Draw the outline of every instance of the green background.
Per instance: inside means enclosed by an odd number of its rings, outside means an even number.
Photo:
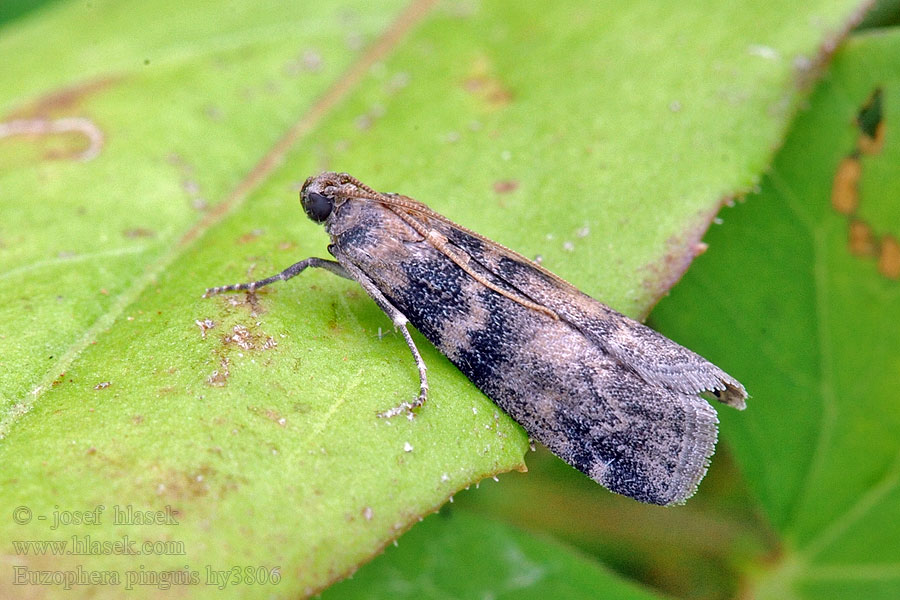
[[[366,2],[82,2],[4,3],[0,18],[0,81],[0,571],[2,597],[303,597],[361,570],[325,592],[325,597],[473,597],[894,598],[900,591],[898,281],[880,261],[900,234],[896,195],[900,146],[894,134],[900,83],[896,2],[876,6],[860,31],[848,33],[864,13],[859,3],[830,0],[781,7],[761,2],[709,3]],[[697,496],[684,507],[663,510],[612,495],[543,451],[530,454],[526,435],[417,334],[433,390],[416,420],[379,421],[374,414],[416,394],[417,376],[404,342],[357,285],[320,271],[247,297],[199,298],[205,287],[266,276],[306,256],[325,256],[326,235],[302,215],[295,193],[306,176],[324,169],[347,170],[377,189],[407,193],[456,221],[529,256],[621,312],[644,318],[660,331],[716,362],[744,383],[752,396],[744,413],[723,409],[719,450]],[[857,112],[881,88],[884,141],[879,153],[860,155],[859,207],[849,216],[833,210],[830,199],[837,165],[858,149]],[[142,555],[25,553],[20,542],[73,539],[159,541]],[[145,586],[15,585],[16,565],[33,571],[92,572],[144,577]],[[114,523],[113,506],[175,513],[177,524]],[[870,255],[854,254],[848,231],[861,223],[874,239]],[[101,524],[68,523],[51,530],[54,513],[66,519],[104,505]],[[527,464],[529,470],[456,494],[465,487]],[[193,571],[204,585],[165,585],[164,580]],[[229,573],[228,584],[206,585],[209,570]]]

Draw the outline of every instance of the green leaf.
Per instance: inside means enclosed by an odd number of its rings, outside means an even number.
[[[703,351],[742,380],[753,395],[745,415],[721,413],[723,433],[782,544],[779,559],[751,576],[756,598],[897,598],[900,588],[900,409],[896,401],[900,380],[900,211],[895,191],[900,187],[900,144],[895,125],[900,119],[900,30],[855,36],[836,57],[827,76],[796,123],[759,192],[721,215],[726,225],[711,229],[706,239],[710,248],[653,314],[663,331]],[[875,91],[880,89],[884,140],[878,152],[865,151],[873,143],[856,123],[859,112],[870,104]],[[858,199],[833,198],[842,162],[857,155],[862,175],[852,187]]]
[[[57,0],[6,0],[0,7],[0,26],[4,25],[5,23],[22,17],[44,5],[59,1]]]
[[[758,505],[749,493],[723,439],[720,443],[711,467],[698,492],[686,505],[675,508],[646,505],[610,493],[542,448],[528,456],[529,473],[501,475],[499,485],[488,484],[455,497],[453,506],[556,538],[579,549],[623,576],[635,580],[672,598],[700,599],[737,597],[744,586],[743,579],[748,569],[777,551],[769,525],[760,515]]]
[[[884,27],[890,27],[900,25],[900,0],[877,0],[866,13],[863,19],[857,27],[857,30]]]
[[[554,541],[462,511],[443,511],[430,517],[403,537],[396,548],[391,548],[360,572],[325,592],[322,598],[348,600],[369,598],[416,599],[469,598],[522,599],[594,599],[600,597],[621,600],[651,600],[658,597],[618,578],[589,559]]]
[[[229,585],[250,596],[310,594],[343,576],[459,489],[488,475],[522,466],[527,436],[418,336],[433,387],[428,404],[415,421],[376,419],[375,414],[415,395],[417,378],[403,340],[356,285],[318,272],[264,291],[253,304],[243,296],[200,300],[204,287],[267,275],[307,256],[325,254],[326,236],[301,216],[295,190],[308,174],[327,168],[351,171],[378,189],[403,191],[528,256],[541,253],[550,267],[588,292],[633,315],[644,312],[686,268],[720,199],[750,186],[765,165],[825,48],[847,27],[856,2],[832,0],[778,8],[767,3],[693,4],[446,3],[316,3],[301,8],[283,3],[133,1],[48,4],[5,25],[0,56],[16,56],[0,72],[0,277],[1,515],[25,505],[34,517],[26,523],[0,520],[0,536],[9,565],[114,574],[122,581],[102,589],[117,597],[131,575],[149,578],[135,593],[154,596],[162,571],[203,579],[236,565],[261,569],[255,581],[242,570]],[[120,539],[171,542],[176,546],[142,555],[24,555],[9,540],[67,540],[88,535],[99,543]],[[115,508],[162,512],[162,523],[113,522]],[[216,585],[189,588],[192,597],[220,595]],[[1,595],[20,595],[11,577],[2,577]],[[96,592],[82,585],[72,595]],[[55,513],[64,523],[50,530]]]

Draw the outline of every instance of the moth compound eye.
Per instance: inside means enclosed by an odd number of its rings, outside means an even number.
[[[333,209],[334,203],[334,198],[320,194],[316,192],[307,192],[303,194],[301,199],[304,210],[309,218],[317,223],[322,223],[328,218]]]

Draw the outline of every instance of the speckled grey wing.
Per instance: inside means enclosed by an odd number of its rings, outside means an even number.
[[[333,252],[339,261],[352,261],[406,317],[474,383],[533,437],[571,464],[614,492],[655,504],[681,503],[692,494],[705,472],[716,442],[717,422],[715,411],[678,377],[668,386],[661,367],[643,357],[636,367],[628,362],[627,341],[603,339],[630,326],[644,328],[602,305],[526,259],[423,208],[408,212],[423,226],[445,236],[457,255],[465,258],[469,268],[498,288],[553,309],[561,318],[553,319],[481,284],[410,227],[378,205],[366,203],[351,208],[359,213],[345,229],[333,236]],[[649,352],[689,351],[658,335],[637,338]]]
[[[746,390],[738,381],[704,358],[644,325],[621,314],[580,291],[569,283],[524,257],[444,218],[433,223],[451,242],[523,296],[552,310],[619,361],[639,374],[646,382],[689,394],[709,393],[722,402],[740,410],[745,409]]]
[[[653,330],[613,310],[520,255],[440,217],[428,223],[443,234],[496,284],[553,310],[577,334],[567,341],[550,326],[541,329],[538,335],[553,338],[533,353],[528,349],[536,344],[523,344],[516,367],[507,367],[506,376],[482,377],[481,388],[540,441],[565,460],[613,491],[647,502],[659,504],[681,503],[693,494],[705,473],[717,439],[717,418],[714,410],[698,393],[709,392],[725,403],[743,410],[746,393],[742,385],[715,365]],[[536,378],[540,381],[554,381],[538,399],[522,397],[520,383],[530,381],[548,365],[556,365],[556,374],[548,372]],[[563,348],[580,348],[574,355],[545,358]],[[570,392],[550,391],[557,386]]]
[[[717,415],[704,399],[647,383],[635,372],[612,357],[562,321],[530,327],[517,326],[513,335],[496,336],[479,334],[470,351],[453,360],[500,407],[524,427],[531,437],[546,445],[555,454],[612,491],[646,502],[663,505],[682,503],[694,493],[714,451],[717,434]],[[504,319],[514,323],[520,307],[510,304]],[[509,302],[505,298],[497,303],[498,307]],[[502,360],[513,355],[515,360]]]

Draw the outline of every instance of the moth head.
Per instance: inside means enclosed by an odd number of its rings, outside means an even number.
[[[301,203],[307,216],[316,223],[324,223],[332,213],[335,207],[336,199],[340,190],[340,180],[335,173],[323,173],[322,174],[308,178],[301,189],[300,194]]]

